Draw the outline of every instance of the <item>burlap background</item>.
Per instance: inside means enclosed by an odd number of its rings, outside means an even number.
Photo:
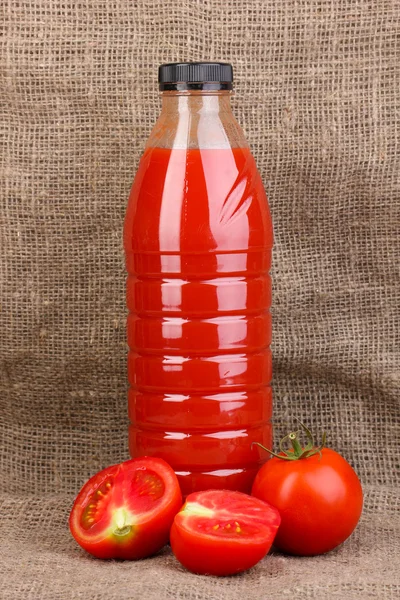
[[[400,6],[397,0],[165,0],[146,1],[114,0],[3,0],[1,50],[1,384],[1,532],[0,597],[6,599],[209,599],[399,598],[399,571],[398,441],[400,258],[400,165],[398,159],[400,116]],[[127,457],[124,276],[122,226],[127,196],[143,145],[159,108],[155,72],[160,61],[206,58],[232,61],[236,76],[235,111],[246,132],[269,192],[275,227],[274,276],[274,357],[275,421],[277,433],[284,433],[294,414],[301,417],[315,429],[327,428],[331,445],[345,454],[358,471],[366,490],[364,517],[355,534],[342,548],[324,557],[303,560],[273,554],[246,575],[225,579],[194,577],[179,567],[167,548],[156,558],[138,563],[101,563],[86,556],[68,535],[67,518],[73,497],[85,479],[99,469]]]

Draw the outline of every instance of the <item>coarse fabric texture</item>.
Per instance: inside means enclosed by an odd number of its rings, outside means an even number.
[[[400,71],[399,66],[400,6],[397,0],[146,0],[3,0],[1,7],[1,253],[1,373],[0,390],[1,538],[0,595],[1,599],[88,600],[161,599],[216,600],[318,598],[356,599],[400,597],[398,470],[399,396],[400,216],[399,111]],[[155,558],[135,563],[96,561],[84,553],[69,535],[67,521],[72,500],[83,482],[98,469],[127,458],[125,291],[122,228],[128,193],[143,146],[160,108],[155,75],[160,62],[204,59],[232,61],[236,80],[235,112],[246,133],[268,190],[275,228],[273,279],[275,437],[287,432],[296,414],[315,431],[327,430],[330,445],[345,455],[357,470],[366,491],[364,515],[354,535],[341,548],[323,557],[302,559],[273,553],[247,574],[229,578],[195,577],[179,566],[167,547]]]

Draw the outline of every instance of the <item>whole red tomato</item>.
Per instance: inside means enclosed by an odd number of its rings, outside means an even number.
[[[308,556],[320,554],[330,551],[348,538],[358,523],[362,511],[363,497],[361,484],[355,472],[347,461],[335,451],[324,447],[315,448],[310,432],[303,426],[307,434],[309,442],[305,449],[301,447],[295,432],[286,437],[293,443],[292,451],[276,453],[258,472],[253,485],[252,494],[277,508],[281,516],[281,524],[273,545],[280,550],[290,554]]]
[[[182,506],[182,496],[177,478],[172,468],[162,459],[150,457],[142,457],[111,466],[94,475],[82,488],[75,501],[70,516],[70,527],[72,535],[81,547],[94,556],[106,559],[112,558],[137,559],[149,556],[157,552],[168,542],[170,529],[175,515]]]

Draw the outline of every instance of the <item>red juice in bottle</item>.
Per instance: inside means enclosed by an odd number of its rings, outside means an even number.
[[[125,222],[124,237],[127,270],[128,338],[129,418],[129,447],[132,456],[155,455],[163,458],[176,470],[184,494],[206,488],[225,488],[248,492],[261,462],[266,458],[252,442],[259,442],[268,447],[272,446],[271,339],[271,284],[269,274],[272,244],[272,225],[265,192],[253,158],[241,130],[231,111],[232,69],[229,65],[218,63],[182,63],[160,67],[163,110],[149,139],[131,190]]]

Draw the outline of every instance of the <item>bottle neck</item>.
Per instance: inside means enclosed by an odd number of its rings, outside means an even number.
[[[236,147],[248,147],[244,135],[231,110],[231,100],[232,92],[224,90],[214,91],[165,91],[161,93],[162,101],[162,109],[159,118],[152,131],[146,147],[155,147],[183,149],[224,149]]]
[[[176,91],[166,91],[161,93],[162,101],[162,111],[169,113],[182,113],[187,112],[207,114],[208,113],[231,113],[231,101],[232,91],[211,91],[207,92],[201,91],[180,92]]]

